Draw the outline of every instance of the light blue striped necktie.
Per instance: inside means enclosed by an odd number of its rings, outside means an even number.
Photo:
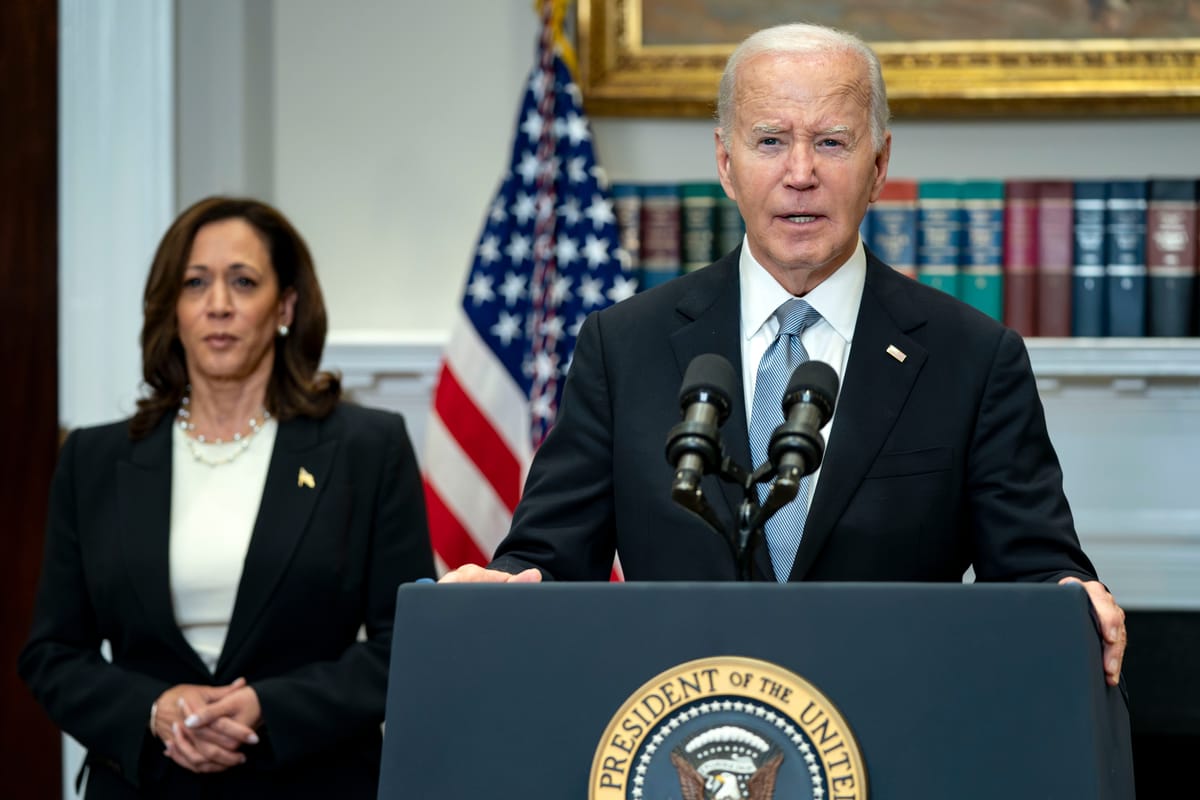
[[[782,320],[776,338],[767,348],[758,366],[750,422],[750,446],[755,468],[767,461],[771,433],[784,421],[781,401],[793,371],[809,357],[801,341],[801,333],[821,319],[820,314],[802,299],[795,298],[786,302],[776,310],[775,316]],[[763,527],[776,579],[780,582],[787,582],[806,521],[811,475],[801,479],[797,498],[776,511]],[[759,503],[764,503],[769,491],[769,484],[758,484]]]

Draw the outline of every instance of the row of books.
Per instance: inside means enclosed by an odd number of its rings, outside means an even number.
[[[1159,336],[1182,337],[1200,335],[1200,250],[1198,246],[1200,179],[1172,178],[1093,180],[1037,179],[981,180],[938,180],[890,179],[863,221],[862,235],[870,250],[898,270],[961,299],[1028,336]],[[612,187],[623,247],[646,288],[707,264],[740,243],[745,229],[738,211],[716,182],[646,184],[618,183]]]
[[[615,183],[611,187],[622,247],[630,260],[629,266],[639,273],[639,286],[645,290],[681,274],[704,267],[742,243],[745,227],[736,204],[726,196],[719,182],[698,182],[645,184]]]

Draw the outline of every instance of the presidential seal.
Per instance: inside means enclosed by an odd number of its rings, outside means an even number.
[[[726,655],[679,664],[648,681],[629,698],[610,721],[596,751],[590,775],[588,800],[867,800],[867,779],[862,755],[846,721],[834,705],[808,681],[770,662]]]

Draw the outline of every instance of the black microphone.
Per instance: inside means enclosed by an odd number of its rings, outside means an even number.
[[[731,407],[731,398],[738,384],[734,369],[728,360],[716,354],[703,354],[693,359],[688,367],[680,390],[679,399],[683,420],[670,430],[666,445],[666,458],[676,468],[672,486],[672,497],[689,509],[699,499],[701,478],[705,474],[716,470],[720,466],[722,451],[718,429],[728,418]]]
[[[771,495],[776,494],[776,490],[790,501],[798,491],[800,478],[817,470],[823,457],[825,444],[820,431],[832,416],[839,385],[838,376],[831,366],[823,362],[810,360],[799,365],[793,373],[781,401],[785,421],[772,434],[768,449],[770,462],[775,466],[776,478]]]

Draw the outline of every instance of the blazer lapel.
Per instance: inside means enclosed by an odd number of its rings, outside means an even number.
[[[218,676],[228,672],[252,633],[256,622],[270,599],[307,527],[309,518],[326,484],[337,444],[336,440],[321,441],[320,422],[307,418],[298,418],[280,424],[268,471],[259,512],[246,557],[229,628],[216,671]]]
[[[184,638],[175,619],[170,589],[169,547],[170,539],[170,504],[172,488],[172,417],[168,414],[148,436],[132,444],[129,460],[117,463],[117,486],[123,559],[131,585],[152,628],[160,634],[179,658],[206,674],[208,669]]]
[[[867,276],[848,363],[837,403],[834,422],[816,491],[812,500],[803,535],[789,579],[802,581],[884,444],[927,357],[927,350],[907,335],[926,321],[909,300],[907,277],[900,275],[868,253]],[[893,346],[906,354],[903,362],[893,357],[887,350]]]
[[[735,396],[731,398],[731,412],[720,434],[727,455],[744,468],[750,469],[747,417],[742,382],[742,364],[740,343],[740,290],[738,280],[739,247],[704,270],[707,280],[698,283],[679,300],[675,310],[683,317],[684,323],[670,335],[681,381],[691,360],[700,354],[713,353],[726,358],[733,367],[737,381]],[[739,487],[709,476],[705,481],[707,496],[713,497],[712,490],[718,485],[731,519],[736,523],[736,514],[744,495]]]

